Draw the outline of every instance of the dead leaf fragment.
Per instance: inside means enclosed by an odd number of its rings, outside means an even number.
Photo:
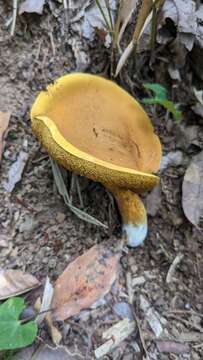
[[[129,319],[125,318],[107,330],[102,334],[102,339],[107,341],[95,350],[95,355],[96,359],[103,359],[105,355],[109,353],[123,341],[131,335],[135,330],[136,325],[134,321],[130,321]]]
[[[0,248],[8,248],[9,242],[9,236],[5,234],[0,234]]]
[[[39,347],[36,351],[35,346],[28,347],[20,351],[14,355],[13,355],[12,359],[15,360],[30,360],[34,359],[39,360],[79,360],[83,359],[82,355],[74,353],[73,354],[67,349],[63,346],[58,346],[54,348],[46,344]]]
[[[19,12],[20,15],[25,12],[30,13],[35,13],[42,14],[43,10],[43,7],[45,3],[45,0],[26,0],[20,5]]]
[[[58,346],[62,340],[62,336],[60,332],[57,328],[53,323],[52,317],[51,314],[51,303],[53,295],[53,287],[48,276],[47,276],[44,288],[43,298],[42,299],[42,303],[40,298],[38,298],[35,304],[35,308],[39,313],[39,314],[36,319],[36,321],[38,325],[45,321],[52,340],[54,344]]]
[[[20,151],[20,152],[16,161],[12,164],[8,174],[8,182],[6,183],[4,183],[4,187],[8,192],[12,192],[15,186],[21,179],[22,174],[27,160],[28,158],[28,154],[24,151]]]
[[[6,132],[9,122],[11,114],[10,112],[4,112],[0,111],[0,159],[1,161],[4,145],[4,140]]]
[[[51,307],[51,303],[53,296],[53,287],[48,276],[47,276],[45,284],[43,296],[41,305],[39,310],[40,314],[38,315],[36,320],[37,324],[41,324],[44,319],[48,313],[47,312]]]
[[[193,160],[187,169],[184,178],[182,188],[182,204],[185,215],[192,224],[199,229],[201,228],[201,221],[203,218],[203,151],[196,155]]]
[[[126,28],[131,18],[135,10],[136,12],[137,7],[139,4],[139,0],[127,0],[121,2],[120,14],[120,20],[122,24],[121,28],[119,32],[118,40],[118,44],[120,44],[121,39]]]
[[[103,246],[99,245],[95,245],[86,252],[71,263],[67,267],[57,280],[54,291],[53,301],[51,306],[54,310],[53,316],[55,320],[64,320],[74,315],[78,314],[81,310],[89,307],[111,290],[112,285],[116,279],[120,255],[118,253],[114,254]]]
[[[41,284],[40,283],[35,277],[27,273],[25,273],[19,270],[0,270],[0,300],[7,299],[7,298],[21,294],[31,290],[32,289],[37,287]]]
[[[182,354],[190,352],[190,348],[187,344],[183,344],[179,342],[171,341],[163,341],[159,340],[161,341],[156,341],[157,349],[158,347],[159,352],[163,353],[167,353]]]

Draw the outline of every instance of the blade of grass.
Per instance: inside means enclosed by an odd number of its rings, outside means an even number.
[[[66,187],[61,173],[59,165],[51,158],[50,158],[54,179],[57,189],[59,193],[63,198],[65,203],[74,214],[81,219],[87,222],[97,226],[101,226],[105,228],[107,228],[107,226],[92,216],[81,210],[71,204],[71,200],[70,198]]]
[[[97,7],[98,5],[98,9],[99,9],[104,21],[109,32],[111,33],[112,29],[111,31],[111,27],[108,21],[105,13],[101,5],[99,0],[95,0]]]
[[[111,31],[113,31],[114,25],[113,24],[113,20],[111,12],[110,4],[109,0],[105,0],[105,4],[108,12],[111,28]]]

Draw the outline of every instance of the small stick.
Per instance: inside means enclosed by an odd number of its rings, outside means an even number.
[[[175,258],[172,263],[168,271],[166,278],[166,282],[167,284],[171,282],[173,277],[176,270],[177,265],[181,262],[184,256],[183,254],[179,253]]]
[[[50,31],[48,34],[49,36],[52,49],[53,56],[55,56],[56,52],[54,40],[52,31],[51,33]]]
[[[18,0],[13,0],[13,14],[12,21],[11,30],[10,32],[11,36],[14,36],[16,24],[17,14],[18,4]]]

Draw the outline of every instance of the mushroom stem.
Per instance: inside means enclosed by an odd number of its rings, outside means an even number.
[[[147,234],[147,217],[145,208],[140,198],[137,194],[132,191],[121,188],[116,187],[112,187],[106,186],[111,192],[114,196],[116,200],[122,217],[123,225],[123,230],[127,236],[128,245],[132,247],[136,247],[143,244]]]

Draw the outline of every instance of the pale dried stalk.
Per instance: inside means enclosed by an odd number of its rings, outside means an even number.
[[[166,283],[170,283],[172,280],[176,270],[177,265],[181,262],[184,257],[184,255],[179,253],[175,258],[172,263],[168,271],[166,278]]]
[[[11,30],[10,32],[11,36],[14,36],[16,24],[17,14],[18,4],[18,0],[13,0],[13,12],[12,21]]]

